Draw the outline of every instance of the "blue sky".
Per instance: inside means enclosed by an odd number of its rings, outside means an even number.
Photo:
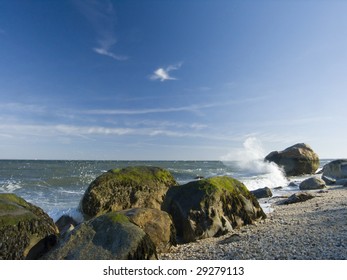
[[[182,160],[236,159],[249,139],[255,139],[262,147],[265,154],[273,150],[280,150],[298,142],[306,142],[323,158],[347,157],[346,139],[347,101],[347,1],[197,1],[134,1],[93,1],[89,0],[39,1],[0,0],[0,159],[43,159]]]

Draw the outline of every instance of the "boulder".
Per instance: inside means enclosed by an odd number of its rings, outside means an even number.
[[[270,188],[266,187],[262,188],[261,188],[251,191],[251,193],[258,199],[272,197],[272,193]]]
[[[52,219],[40,208],[28,202],[14,194],[0,194],[0,260],[16,260],[25,259],[31,250],[32,251],[29,258],[34,259],[38,258],[43,254],[47,252],[54,243],[55,237],[59,232]],[[32,250],[34,246],[44,239],[46,240],[40,243],[41,245]]]
[[[331,162],[324,165],[323,170],[323,176],[335,179],[347,179],[347,159],[338,159],[340,160],[335,160]]]
[[[134,208],[149,208],[160,209],[164,197],[170,186],[177,185],[177,182],[169,171],[156,167],[139,166],[137,167],[129,167],[122,169],[114,169],[107,172],[98,177],[90,184],[83,197],[81,203],[81,210],[88,219],[108,212]]]
[[[125,215],[114,212],[110,212],[80,224],[62,239],[58,243],[50,252],[43,257],[43,259],[56,260],[62,260],[66,259],[73,260],[109,260],[113,259],[124,260],[137,259],[135,260],[148,259],[157,259],[156,250],[155,246],[147,234],[141,229],[130,221]]]
[[[322,189],[326,187],[325,181],[320,178],[316,177],[312,177],[310,178],[309,178],[300,183],[299,188],[301,190],[309,190]]]
[[[168,212],[172,216],[177,232],[178,237],[181,242],[189,242],[208,237],[220,236],[232,230],[246,224],[251,224],[255,221],[266,217],[256,198],[249,192],[245,185],[237,180],[230,177],[222,176],[224,177],[214,177],[191,182],[184,185],[173,187],[169,189],[163,204],[163,210]]]
[[[176,239],[176,231],[170,215],[166,212],[157,209],[143,208],[135,208],[131,209],[125,210],[118,212],[125,215],[129,218],[129,220],[141,228],[151,239],[155,245],[158,253],[168,252],[171,247],[172,246],[177,244]]]
[[[311,194],[306,192],[299,192],[301,193],[296,193],[292,195],[286,199],[278,202],[279,205],[283,205],[282,204],[286,205],[296,203],[303,202],[310,199],[314,198],[315,197]]]
[[[317,169],[318,169],[319,165],[319,157],[312,149],[309,145],[302,143],[292,146],[282,151],[274,151],[269,154],[265,157],[265,161],[274,162],[283,168],[287,176],[296,176],[306,174],[314,174]]]

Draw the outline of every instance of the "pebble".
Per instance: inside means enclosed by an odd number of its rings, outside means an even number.
[[[297,259],[302,260],[307,259],[311,260],[320,259],[347,259],[347,247],[344,242],[347,240],[347,222],[346,224],[347,210],[346,204],[347,198],[347,189],[339,188],[334,188],[310,200],[304,202],[288,205],[274,205],[274,211],[270,213],[265,221],[257,223],[257,226],[251,225],[245,226],[221,237],[204,239],[193,243],[183,244],[173,247],[169,253],[159,255],[160,259],[176,260],[193,259],[214,259],[219,260],[226,259],[249,260],[276,260]],[[317,210],[316,203],[321,207]]]

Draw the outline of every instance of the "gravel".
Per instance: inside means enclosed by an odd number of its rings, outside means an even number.
[[[301,260],[336,259],[343,260],[347,259],[347,188],[339,186],[321,191],[310,191],[314,198],[306,201],[287,205],[280,204],[284,198],[272,198],[261,201],[263,202],[272,203],[273,212],[269,213],[268,218],[253,225],[245,226],[218,238],[203,239],[193,243],[183,244],[171,248],[171,252],[159,255],[159,259],[176,260],[200,260],[204,259],[213,260],[278,260],[297,259]]]

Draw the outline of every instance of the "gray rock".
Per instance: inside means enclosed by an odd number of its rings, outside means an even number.
[[[278,204],[291,204],[296,203],[303,202],[310,199],[314,198],[315,197],[311,194],[306,192],[299,192],[301,193],[296,193],[292,195],[286,199],[278,202]]]
[[[158,253],[168,252],[172,246],[177,244],[176,239],[176,231],[170,215],[166,212],[157,209],[143,208],[134,208],[132,209],[124,210],[118,213],[126,215],[129,219],[132,222],[141,228],[151,239],[155,245]]]
[[[168,212],[172,216],[178,235],[182,242],[189,242],[204,238],[223,235],[233,229],[247,224],[251,224],[257,220],[264,219],[266,216],[256,199],[241,182],[235,179],[225,176],[223,177],[215,177],[192,182],[187,184],[170,188],[163,204],[163,210]]]
[[[338,159],[340,160],[335,160],[323,166],[323,176],[328,177],[335,179],[347,179],[347,159]]]
[[[314,174],[317,169],[318,169],[319,165],[319,157],[312,149],[309,145],[302,143],[291,146],[282,151],[274,151],[267,155],[265,158],[266,161],[274,162],[283,168],[287,176],[296,176],[306,174]]]
[[[332,185],[336,183],[336,179],[323,175],[322,176],[322,180],[328,185]]]
[[[141,229],[130,221],[125,215],[114,212],[110,212],[80,224],[64,238],[58,241],[58,245],[45,255],[42,259],[59,260],[67,259],[74,260],[107,260],[116,259],[120,260],[141,259],[157,259],[156,250],[155,246],[147,234]]]
[[[317,177],[313,177],[309,178],[300,183],[299,188],[301,190],[310,190],[321,189],[326,188],[326,186],[325,182],[321,179]]]
[[[258,199],[272,197],[272,193],[270,188],[266,187],[262,188],[261,188],[251,191],[251,193]]]
[[[81,203],[81,209],[87,218],[94,217],[108,212],[134,208],[151,208],[160,209],[164,197],[170,186],[177,185],[177,183],[169,171],[156,167],[139,166],[137,167],[129,167],[122,169],[116,169],[108,171],[97,178],[90,184],[83,197]]]

